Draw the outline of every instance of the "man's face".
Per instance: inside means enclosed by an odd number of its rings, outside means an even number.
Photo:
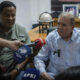
[[[10,29],[12,27],[15,22],[16,14],[16,9],[13,7],[5,7],[0,15],[0,23],[5,27],[3,28]]]
[[[66,17],[60,17],[58,20],[58,32],[60,36],[64,39],[66,39],[70,37],[71,37],[71,32],[72,34],[73,27],[70,22],[70,18]]]

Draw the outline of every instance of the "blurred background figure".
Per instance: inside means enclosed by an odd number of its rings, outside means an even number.
[[[80,66],[73,66],[75,67],[71,67],[60,73],[56,75],[54,80],[80,80]]]

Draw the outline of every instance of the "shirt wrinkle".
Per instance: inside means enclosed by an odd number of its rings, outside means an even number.
[[[0,37],[5,39],[12,40],[22,40],[20,41],[24,40],[26,44],[27,43],[30,43],[29,37],[27,36],[19,37],[20,35],[20,33],[24,35],[28,35],[26,31],[25,32],[25,28],[23,28],[20,26],[16,24],[12,27],[13,28],[9,30],[11,31],[9,31],[7,36],[4,34],[6,33],[1,31],[0,34],[1,34]],[[3,63],[4,65],[9,67],[9,65],[13,63],[14,59],[13,56],[14,50],[13,52],[10,48],[4,47],[0,47],[0,63]],[[6,65],[5,63],[6,61]],[[20,32],[19,33],[19,31],[20,31]],[[11,59],[12,59],[12,60],[11,61]]]
[[[49,33],[49,34],[46,39],[46,40],[48,44],[47,44],[44,46],[42,48],[39,52],[39,55],[35,56],[34,60],[34,64],[36,64],[38,61],[38,66],[35,67],[39,69],[40,66],[40,71],[41,73],[45,71],[47,71],[52,74],[54,75],[57,74],[57,73],[62,71],[69,67],[73,66],[80,65],[80,30],[79,30],[75,28],[74,27],[71,39],[67,42],[64,41],[59,35],[57,31],[57,29]],[[49,63],[47,69],[47,70],[40,65],[44,65],[44,63],[41,63],[45,60],[43,59],[48,60],[49,57]],[[60,57],[58,56],[57,51],[58,50],[60,50]],[[43,57],[41,59],[41,56],[45,56]],[[52,77],[54,77],[53,75]]]

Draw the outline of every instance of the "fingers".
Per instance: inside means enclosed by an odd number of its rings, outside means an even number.
[[[16,40],[14,41],[9,41],[9,43],[8,47],[15,51],[21,46],[25,44],[21,42],[22,41]]]
[[[45,72],[44,72],[40,75],[46,80],[54,80]]]
[[[21,42],[22,41],[16,40],[15,42],[18,47],[22,46],[23,45],[25,44]]]

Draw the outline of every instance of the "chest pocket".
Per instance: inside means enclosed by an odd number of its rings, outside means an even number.
[[[24,43],[26,42],[26,40],[24,34],[21,34],[18,36],[20,41]]]
[[[57,71],[63,70],[65,65],[65,62],[62,56],[60,54],[60,58],[57,53],[55,55],[54,53],[56,50],[52,52],[51,56],[50,60],[51,58],[51,63]]]
[[[24,34],[21,34],[17,35],[12,35],[11,40],[19,40],[24,43],[26,42],[26,40]]]
[[[63,50],[62,50],[59,48],[60,49],[56,48],[58,49],[53,49],[52,53],[51,54],[52,59],[51,57],[51,59],[52,63],[57,64],[64,64],[62,63],[64,58],[63,52],[64,54]]]
[[[60,61],[61,57],[60,58],[61,54],[60,56],[61,52],[60,54],[57,50],[55,51],[53,51],[52,54],[51,54],[54,61]]]

